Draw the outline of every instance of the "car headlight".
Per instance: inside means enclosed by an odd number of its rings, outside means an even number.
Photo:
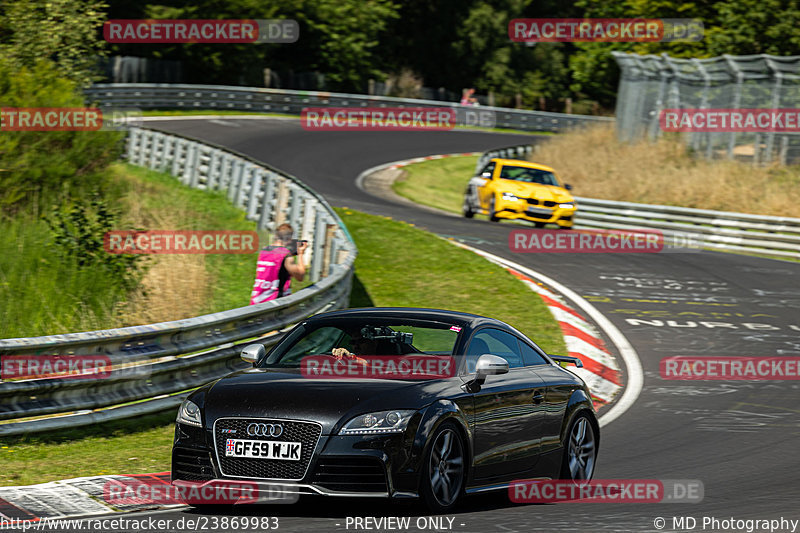
[[[520,198],[513,194],[507,192],[503,192],[502,195],[502,199],[506,201],[515,201],[520,200]]]
[[[193,426],[202,427],[200,411],[199,407],[194,403],[186,399],[181,405],[177,417],[176,422]]]
[[[566,209],[571,209],[575,207],[575,204],[573,203],[560,203],[559,206],[559,208]]]
[[[405,430],[411,418],[416,411],[412,410],[390,410],[364,414],[351,419],[340,431],[340,435],[378,434],[385,433],[398,433]]]

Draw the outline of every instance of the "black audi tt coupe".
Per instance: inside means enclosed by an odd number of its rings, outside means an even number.
[[[581,364],[577,358],[549,355],[513,327],[495,319],[451,311],[411,308],[363,308],[325,313],[306,319],[289,331],[268,353],[261,344],[246,346],[241,356],[254,367],[233,373],[192,392],[179,409],[172,455],[172,483],[177,486],[220,481],[260,483],[297,494],[399,498],[422,498],[432,511],[443,512],[453,508],[462,495],[509,488],[512,481],[523,479],[591,479],[599,446],[599,427],[586,383],[560,364]]]

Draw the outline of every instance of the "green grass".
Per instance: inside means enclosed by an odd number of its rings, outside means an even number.
[[[171,446],[173,437],[175,413],[167,413],[129,420],[116,422],[43,436],[0,439],[0,486],[27,485],[68,478],[109,474],[162,472],[170,469]]]
[[[101,327],[113,314],[114,303],[125,298],[124,291],[115,284],[110,273],[82,268],[74,261],[60,259],[48,245],[49,229],[45,222],[31,215],[24,215],[14,219],[0,221],[0,315],[0,338],[42,335]]]
[[[406,175],[393,183],[393,189],[396,193],[417,203],[460,214],[462,209],[463,197],[468,182],[473,177],[478,159],[476,156],[455,156],[446,158],[421,162],[402,167]]]
[[[440,308],[486,315],[508,322],[530,336],[550,353],[564,353],[565,349],[559,328],[540,298],[503,269],[468,251],[459,248],[442,239],[404,223],[343,208],[337,210],[353,236],[359,249],[350,306],[412,306]],[[107,474],[134,474],[169,470],[174,413],[166,414],[54,434],[1,439],[0,444],[0,485],[25,485],[73,477]],[[139,178],[162,184],[162,179],[145,171],[135,171]],[[205,206],[203,212],[214,212],[220,206]],[[203,203],[205,198],[186,198]],[[174,187],[172,183],[164,178],[163,183]],[[159,197],[151,201],[168,201]]]
[[[52,248],[49,229],[44,221],[30,213],[22,213],[14,219],[0,218],[0,338],[25,337],[109,328],[132,324],[119,323],[116,313],[119,305],[127,300],[128,295],[113,282],[109,273],[96,269],[79,267],[75,262],[58,258]],[[230,204],[224,193],[202,191],[183,186],[173,177],[131,165],[116,163],[107,169],[111,179],[107,194],[109,205],[122,213],[117,229],[135,229],[126,210],[133,206],[138,211],[151,213],[145,229],[230,230],[256,230],[256,223],[246,220],[244,212]],[[211,254],[206,257],[205,267],[210,279],[208,297],[196,314],[205,314],[248,305],[255,268],[255,257],[249,254]],[[166,228],[157,215],[174,213],[178,208],[180,214],[176,223]],[[308,285],[307,281],[293,284],[295,290]],[[147,258],[144,265],[151,264],[153,258]]]

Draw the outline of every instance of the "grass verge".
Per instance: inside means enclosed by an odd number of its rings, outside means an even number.
[[[45,222],[32,214],[24,214],[14,219],[0,219],[0,250],[14,252],[0,254],[0,338],[23,337],[102,329],[173,320],[215,312],[247,305],[255,271],[255,256],[248,254],[226,254],[158,255],[148,256],[145,262],[146,270],[138,288],[126,295],[107,279],[111,274],[55,258],[52,247],[50,232]],[[116,163],[109,166],[110,181],[109,202],[119,214],[119,229],[184,230],[256,230],[255,222],[246,220],[244,212],[231,204],[222,192],[207,192],[183,186],[174,177],[123,163]],[[295,289],[305,287],[306,283],[294,284]]]
[[[430,160],[412,164],[403,167],[403,175],[392,184],[394,192],[417,203],[460,214],[462,212],[463,196],[468,182],[474,174],[478,156],[453,156],[447,158]]]
[[[505,270],[468,251],[455,247],[442,239],[404,223],[343,208],[338,211],[360,249],[355,267],[356,276],[351,297],[351,306],[406,306],[433,307],[482,314],[506,321],[530,336],[550,353],[564,353],[563,339],[558,326],[541,300]],[[156,472],[169,470],[174,413],[160,415],[65,433],[0,440],[0,460],[4,466],[0,473],[0,485],[25,485],[73,477],[107,474]]]

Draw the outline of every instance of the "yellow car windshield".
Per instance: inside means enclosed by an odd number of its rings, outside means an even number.
[[[525,167],[509,166],[504,166],[501,171],[500,179],[519,181],[529,183],[533,183],[545,185],[560,186],[554,174],[548,171]]]

